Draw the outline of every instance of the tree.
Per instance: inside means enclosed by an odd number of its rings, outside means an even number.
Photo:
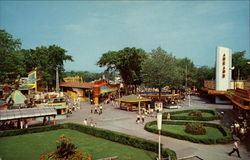
[[[215,69],[213,66],[212,68],[207,66],[200,66],[202,67],[198,67],[196,70],[196,73],[194,78],[196,79],[196,83],[195,84],[197,88],[199,88],[203,87],[204,83],[204,80],[208,80],[215,79]]]
[[[141,66],[143,62],[146,58],[147,57],[145,51],[142,49],[138,49],[134,47],[132,48],[127,47],[122,50],[116,51],[109,51],[103,54],[99,61],[97,63],[100,67],[104,67],[104,65],[107,69],[105,70],[108,72],[112,72],[119,71],[125,85],[125,90],[127,94],[128,92],[128,87],[126,86],[135,86],[131,89],[135,89],[132,91],[135,92],[137,87],[138,84],[139,86],[142,82],[141,73]]]
[[[22,76],[25,72],[24,58],[20,51],[19,50],[21,46],[21,44],[20,40],[17,39],[13,39],[12,35],[11,35],[4,30],[0,30],[0,82],[3,83],[14,84],[17,79]]]
[[[58,46],[54,45],[47,47],[45,46],[37,47],[34,49],[26,50],[22,50],[23,55],[24,53],[26,67],[26,71],[28,72],[32,70],[37,69],[41,71],[41,75],[43,79],[49,87],[50,88],[55,85],[56,81],[56,68],[58,67],[60,77],[62,78],[62,74],[64,71],[64,61],[73,61],[72,56],[66,54],[66,50]]]
[[[196,72],[196,68],[194,64],[191,60],[186,57],[185,58],[179,59],[177,59],[177,65],[179,69],[179,72],[178,72],[180,75],[182,83],[182,84],[183,85],[178,87],[183,88],[184,85],[185,87],[185,88],[194,86],[197,81],[196,82],[195,76]]]
[[[169,54],[164,50],[159,47],[156,49],[152,50],[152,51],[149,56],[145,61],[142,66],[142,70],[141,70],[143,81],[146,85],[146,86],[154,88],[158,88],[159,92],[159,97],[160,99],[160,94],[163,87],[168,86],[174,88],[179,84],[181,83],[179,74],[178,73],[178,68],[176,64],[176,59],[170,54]]]
[[[239,80],[240,78],[245,79],[247,79],[248,74],[249,76],[250,71],[250,67],[247,63],[247,59],[245,57],[246,51],[239,51],[241,52],[237,52],[233,53],[232,58],[232,66],[234,66],[235,67],[233,71],[233,79],[235,80]]]

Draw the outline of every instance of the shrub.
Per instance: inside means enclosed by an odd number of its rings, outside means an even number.
[[[58,158],[67,158],[72,155],[76,153],[76,151],[77,147],[71,142],[69,138],[68,138],[63,135],[61,137],[60,135],[60,140],[55,142],[57,143],[57,145],[56,154]]]
[[[196,135],[205,135],[206,134],[206,130],[201,123],[187,123],[186,125],[185,132],[190,133]]]
[[[82,160],[92,160],[92,156],[88,153],[87,152],[81,153],[77,148],[71,141],[70,141],[71,140],[63,135],[61,136],[59,141],[56,141],[57,145],[56,151],[55,152],[51,152],[46,154],[42,154],[39,159],[42,160],[47,160],[51,159],[62,160],[66,159],[69,160],[77,159]]]
[[[188,114],[189,116],[198,117],[202,117],[202,112],[198,111],[195,111],[191,112]]]

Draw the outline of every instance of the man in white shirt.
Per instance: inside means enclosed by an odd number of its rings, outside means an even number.
[[[240,154],[239,153],[239,149],[238,151],[239,147],[239,143],[238,145],[239,141],[240,140],[235,140],[234,144],[233,149],[230,153],[227,154],[230,156],[232,156],[230,155],[236,151],[239,158],[241,158]]]
[[[86,125],[87,125],[87,119],[84,119],[83,124]]]

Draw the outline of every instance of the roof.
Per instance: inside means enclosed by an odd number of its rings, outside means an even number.
[[[11,120],[25,118],[29,118],[40,117],[45,116],[56,115],[57,113],[55,109],[50,107],[40,107],[38,108],[30,108],[22,109],[4,110],[0,110],[0,120]]]
[[[26,99],[26,97],[18,90],[14,90],[16,91],[13,91],[9,97],[7,99],[8,102],[11,97],[14,102],[14,105],[25,104],[24,102]]]
[[[118,101],[125,102],[134,102],[147,101],[151,101],[151,99],[147,99],[142,97],[140,97],[136,95],[132,94],[132,95],[125,96],[119,99],[115,99]]]
[[[80,88],[85,88],[89,89],[93,88],[93,83],[89,83],[83,82],[85,83],[79,82],[61,82],[60,85],[60,87],[65,87]]]

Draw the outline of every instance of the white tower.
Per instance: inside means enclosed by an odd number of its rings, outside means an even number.
[[[232,49],[223,47],[217,47],[217,53],[216,70],[216,90],[221,91],[225,91],[229,89],[230,89],[230,83],[232,75],[232,71],[230,70],[232,63]],[[216,103],[226,103],[229,101],[225,101],[221,99],[221,97],[216,96],[216,100],[215,98]]]

